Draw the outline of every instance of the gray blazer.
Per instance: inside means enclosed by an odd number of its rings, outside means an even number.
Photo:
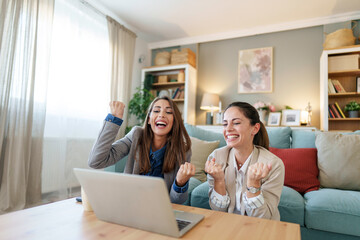
[[[261,190],[263,194],[265,202],[264,205],[256,209],[249,209],[245,207],[245,211],[248,216],[270,219],[276,220],[280,220],[280,216],[278,206],[284,182],[285,170],[282,160],[264,148],[255,145],[252,157],[251,157],[249,165],[259,162],[266,164],[270,162],[272,163],[272,168],[267,177],[262,182]],[[211,194],[214,189],[214,179],[209,174],[207,175],[209,186],[209,202],[211,209],[226,212],[233,213],[235,208],[236,188],[236,181],[235,168],[230,159],[233,159],[234,155],[233,149],[226,146],[222,148],[214,150],[208,158],[208,160],[215,158],[215,162],[220,165],[225,173],[225,178],[226,190],[230,198],[230,205],[226,208],[220,208],[213,204],[210,199]],[[241,192],[246,193],[247,168],[246,170],[244,182]]]
[[[131,131],[123,138],[115,141],[116,136],[119,130],[120,126],[111,122],[105,121],[104,122],[103,126],[89,156],[88,165],[93,168],[100,169],[113,165],[125,157],[128,156],[124,172],[130,174],[140,174],[139,162],[135,161],[135,155],[138,159],[138,153],[136,153],[136,147],[138,143],[140,135],[143,130],[141,127],[133,127]],[[164,174],[164,179],[170,195],[170,199],[172,203],[182,204],[188,199],[188,192],[178,193],[171,187],[174,181],[179,168],[177,163],[174,170]],[[186,154],[186,161],[190,163],[191,153],[191,149]]]

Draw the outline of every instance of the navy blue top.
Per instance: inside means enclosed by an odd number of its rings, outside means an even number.
[[[167,144],[165,146],[158,150],[154,152],[153,152],[151,146],[149,155],[151,168],[149,172],[143,175],[165,178],[163,173],[162,170],[166,148]],[[123,122],[123,120],[112,115],[113,114],[108,114],[105,120],[111,122],[112,122],[120,126]],[[183,193],[187,191],[189,185],[189,181],[182,187],[177,186],[175,181],[174,179],[173,188],[174,190],[179,193]]]

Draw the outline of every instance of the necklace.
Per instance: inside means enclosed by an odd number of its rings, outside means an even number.
[[[236,160],[236,162],[239,170],[241,168],[243,164],[242,163],[238,163]]]

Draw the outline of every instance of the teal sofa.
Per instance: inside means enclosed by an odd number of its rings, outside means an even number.
[[[319,190],[306,193],[302,195],[290,187],[284,186],[278,208],[281,216],[281,221],[296,223],[301,226],[301,235],[303,240],[308,240],[312,239],[321,240],[350,240],[360,239],[360,192],[335,189],[320,188]],[[279,148],[316,148],[315,143],[315,131],[303,130],[293,130],[288,127],[281,127],[277,128],[267,128],[270,142],[270,147]],[[209,186],[207,182],[202,183],[196,179],[191,179],[192,187],[187,204],[196,207],[210,209],[208,195]],[[185,125],[190,136],[203,140],[208,141],[220,140],[219,148],[226,145],[222,134],[204,130],[191,125]],[[359,130],[354,134],[360,134]]]
[[[313,239],[320,240],[351,240],[360,239],[360,192],[336,189],[324,188],[306,193],[302,195],[290,187],[284,186],[278,208],[281,216],[281,221],[296,223],[300,225],[301,229],[301,236],[303,240],[309,240]],[[288,127],[281,127],[277,128],[267,128],[271,147],[283,149],[290,148],[316,148],[315,143],[315,132],[306,130],[293,130]],[[189,199],[183,204],[197,207],[210,209],[208,195],[208,182],[202,182],[195,178],[190,178]],[[227,145],[222,134],[204,130],[192,125],[185,124],[186,128],[190,136],[206,141],[211,141],[220,140],[219,147]],[[108,171],[122,172],[126,163],[126,159],[124,159],[113,166],[104,169]],[[354,134],[360,134],[359,130]],[[196,152],[196,149],[191,150]]]

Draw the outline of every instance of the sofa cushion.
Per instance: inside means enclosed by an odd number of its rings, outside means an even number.
[[[296,191],[290,187],[284,186],[282,192],[278,208],[280,212],[280,220],[283,221],[295,223],[300,224],[300,226],[304,226],[305,199]]]
[[[219,140],[220,141],[219,146],[220,147],[226,146],[226,144],[223,134],[210,131],[202,129],[192,125],[188,124],[185,123],[185,127],[189,135],[196,138],[207,141],[215,141]]]
[[[189,181],[188,194],[188,198],[183,205],[187,205],[190,206],[191,204],[191,196],[193,189],[194,189],[199,185],[202,183],[202,182],[197,179],[193,177],[191,177]]]
[[[318,190],[320,185],[318,178],[319,170],[317,164],[317,152],[316,148],[306,148],[288,149],[284,149],[270,148],[270,151],[280,158],[283,162],[285,167],[285,176],[284,185],[292,188],[301,194],[311,191]]]
[[[279,148],[290,148],[290,144],[291,134],[292,131],[290,127],[277,127],[273,128],[269,127],[268,126],[267,131],[269,137],[270,147]]]
[[[190,137],[192,145],[192,150],[191,163],[195,165],[195,174],[193,177],[197,179],[202,182],[204,182],[207,180],[205,170],[204,172],[205,164],[206,162],[208,157],[219,145],[220,140],[216,141],[204,141],[194,137]]]
[[[360,190],[360,139],[360,135],[346,135],[339,133],[324,132],[316,134],[316,146],[318,150],[318,154],[319,178],[321,186],[329,188],[335,188],[349,190]]]
[[[292,138],[291,144],[291,148],[316,148],[315,143],[315,131],[299,130],[292,130],[291,136]]]
[[[313,191],[305,194],[304,197],[306,201],[305,210],[305,225],[309,228],[320,230],[352,235],[356,236],[360,236],[360,192],[334,189],[329,189],[325,188],[317,191]]]
[[[209,185],[207,181],[198,186],[192,191],[191,196],[191,206],[203,208],[207,209],[211,209],[209,203],[209,199],[208,195],[209,189]]]

